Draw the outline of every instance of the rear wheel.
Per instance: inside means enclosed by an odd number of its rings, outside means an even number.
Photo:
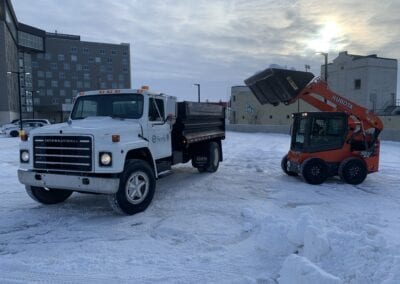
[[[148,163],[142,160],[131,160],[128,161],[120,178],[120,183],[118,191],[114,194],[110,195],[108,199],[111,206],[116,212],[131,215],[144,211],[150,204],[154,196],[156,183],[154,173]]]
[[[67,199],[72,195],[73,191],[58,189],[53,189],[42,187],[26,186],[26,190],[29,196],[36,201],[47,205],[60,203],[63,202]]]
[[[302,176],[306,182],[310,184],[317,185],[322,183],[327,179],[328,173],[328,168],[326,164],[322,159],[316,158],[311,158],[302,163],[302,167],[302,171],[301,169]]]
[[[287,168],[287,160],[288,162],[287,156],[289,155],[286,155],[282,158],[281,163],[281,167],[284,173],[285,173],[290,176],[296,176],[299,175],[295,172],[289,171]]]
[[[362,183],[365,179],[367,175],[367,168],[365,164],[361,159],[353,157],[351,157],[342,161],[339,167],[339,168],[338,172],[340,177],[344,182],[355,185]]]
[[[19,132],[15,130],[14,130],[10,132],[10,136],[13,137],[18,137],[19,136]]]
[[[200,173],[207,172],[208,172],[212,173],[217,171],[219,167],[220,157],[220,152],[221,150],[219,144],[216,142],[210,142],[203,147],[203,149],[199,149],[192,159],[192,163],[193,167],[197,168]],[[203,162],[202,160],[203,158],[204,160]],[[208,161],[204,162],[206,160]]]

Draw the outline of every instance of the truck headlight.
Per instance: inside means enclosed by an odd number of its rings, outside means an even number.
[[[20,150],[20,161],[23,163],[28,163],[29,161],[29,151],[27,150]]]
[[[100,159],[100,166],[111,166],[112,164],[112,154],[108,152],[101,152],[99,153]]]

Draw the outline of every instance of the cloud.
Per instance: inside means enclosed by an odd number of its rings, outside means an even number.
[[[400,2],[393,1],[338,0],[334,2],[325,0],[284,0],[280,1],[268,0],[202,0],[194,1],[172,0],[163,1],[159,0],[148,1],[130,0],[123,1],[89,0],[84,1],[72,0],[68,1],[36,0],[34,5],[28,0],[13,1],[18,19],[22,22],[50,31],[57,30],[62,33],[80,34],[82,40],[116,43],[127,42],[131,44],[132,80],[134,86],[150,81],[184,99],[190,93],[195,92],[191,83],[202,82],[202,91],[208,84],[218,89],[209,89],[209,99],[226,98],[226,90],[232,85],[242,84],[247,76],[274,63],[302,70],[305,64],[310,64],[313,72],[318,74],[323,58],[310,48],[310,42],[320,40],[323,27],[330,21],[335,23],[340,29],[341,34],[331,39],[330,59],[334,58],[340,50],[347,50],[353,54],[365,54],[376,53],[384,57],[398,57],[400,31],[396,29],[400,24],[400,18],[397,13],[400,9]]]

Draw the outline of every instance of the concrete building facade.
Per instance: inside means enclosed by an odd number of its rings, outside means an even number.
[[[345,51],[340,53],[332,62],[328,64],[328,83],[331,89],[337,93],[379,114],[384,114],[397,104],[396,98],[397,88],[397,68],[398,64],[396,59],[378,57],[376,54],[364,56],[349,54]],[[324,64],[321,68],[321,77],[324,78]]]
[[[31,26],[18,22],[10,0],[0,0],[0,124],[8,122],[19,117],[19,109],[21,105],[22,118],[46,118],[56,122],[64,120],[72,105],[73,98],[81,91],[96,89],[131,88],[130,57],[130,45],[125,43],[114,44],[81,41],[80,36],[46,32]]]

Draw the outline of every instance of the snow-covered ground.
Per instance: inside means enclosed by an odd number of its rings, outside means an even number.
[[[62,205],[44,206],[31,200],[17,179],[18,157],[18,139],[0,137],[0,180],[1,184],[0,219],[0,283],[50,282],[87,283],[152,283],[156,282],[207,283],[400,283],[400,143],[382,141],[380,172],[368,176],[365,182],[358,186],[345,185],[338,179],[332,179],[322,185],[311,186],[296,178],[284,175],[280,168],[280,160],[289,147],[289,136],[276,134],[249,134],[228,132],[224,145],[224,161],[216,174],[200,174],[188,164],[176,167],[172,174],[159,180],[153,204],[143,213],[132,216],[119,216],[111,210],[105,196],[75,194]]]

